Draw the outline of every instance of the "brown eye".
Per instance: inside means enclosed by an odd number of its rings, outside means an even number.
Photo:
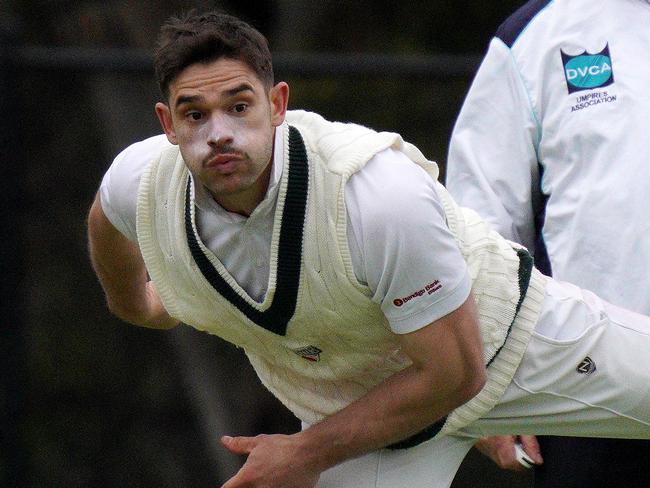
[[[240,104],[236,104],[233,108],[233,111],[237,113],[242,113],[246,111],[248,106],[247,104],[243,103],[238,103]]]

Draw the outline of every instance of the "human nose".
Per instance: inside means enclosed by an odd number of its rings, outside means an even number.
[[[232,143],[234,136],[231,124],[228,122],[227,118],[221,115],[215,115],[210,118],[208,126],[208,130],[207,143],[211,146],[220,147]]]

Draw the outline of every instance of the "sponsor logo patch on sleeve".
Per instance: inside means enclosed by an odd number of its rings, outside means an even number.
[[[431,295],[443,287],[439,280],[435,280],[424,287],[414,292],[407,296],[401,298],[397,298],[393,300],[393,305],[396,307],[400,307],[412,300],[420,297],[426,295],[424,294]]]

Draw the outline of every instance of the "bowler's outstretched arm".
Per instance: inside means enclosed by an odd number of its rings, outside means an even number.
[[[313,487],[322,471],[344,461],[407,438],[435,422],[476,395],[485,384],[486,378],[475,302],[472,295],[456,310],[417,331],[399,336],[402,350],[414,362],[411,366],[389,377],[362,397],[335,414],[297,434],[291,435],[269,435],[253,437],[226,437],[221,440],[232,452],[249,456],[243,468],[225,484],[223,488],[265,487],[304,488]]]

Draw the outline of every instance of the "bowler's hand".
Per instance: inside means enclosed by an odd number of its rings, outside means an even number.
[[[527,469],[518,462],[515,455],[515,441],[519,441],[527,455],[538,465],[543,463],[543,459],[540,452],[540,448],[537,440],[535,436],[527,435],[519,436],[498,436],[483,438],[478,441],[475,446],[478,450],[491,459],[502,469],[517,471],[523,471]]]
[[[224,484],[221,488],[314,488],[319,478],[320,470],[308,464],[306,453],[300,448],[296,435],[259,435],[255,437],[233,437],[225,436],[221,438],[222,444],[234,454],[243,455],[248,455],[247,461],[234,477]]]

